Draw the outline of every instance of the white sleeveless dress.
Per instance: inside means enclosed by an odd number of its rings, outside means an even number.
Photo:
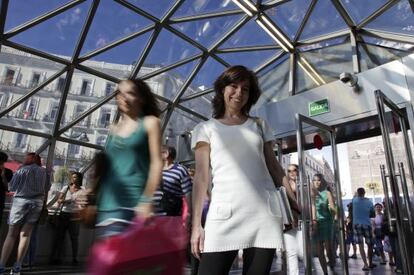
[[[199,142],[206,142],[210,144],[210,163],[212,171],[212,181],[213,185],[211,202],[205,225],[205,233],[204,252],[216,252],[243,249],[253,247],[283,249],[282,221],[279,203],[274,193],[275,187],[266,165],[263,150],[263,141],[269,141],[274,139],[272,132],[266,123],[262,120],[263,137],[255,119],[249,118],[246,122],[240,125],[226,125],[214,119],[198,124],[192,134],[192,149]]]

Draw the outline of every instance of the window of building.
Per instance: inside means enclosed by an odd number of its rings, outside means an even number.
[[[99,125],[100,127],[105,128],[109,126],[110,125],[111,115],[111,110],[109,109],[102,109],[101,112],[99,121]]]
[[[52,102],[50,105],[49,110],[49,114],[45,116],[45,119],[43,120],[51,122],[55,121],[58,112],[59,106],[58,102]]]
[[[75,119],[85,112],[87,108],[87,106],[83,105],[77,105],[74,112],[72,120],[73,119]],[[89,125],[90,120],[90,116],[87,117],[80,121],[78,125],[86,126]]]
[[[105,146],[106,141],[107,137],[108,136],[98,136],[96,140],[96,144],[100,146]]]
[[[57,91],[62,92],[63,92],[65,84],[65,79],[64,77],[60,77],[59,79],[58,77],[56,88]]]
[[[37,108],[39,100],[36,98],[31,98],[27,100],[26,100],[23,106],[22,113],[23,118],[26,119],[31,119],[35,118],[37,110]]]
[[[6,94],[0,94],[0,108],[2,109],[6,107],[7,105],[8,99],[8,95]]]
[[[68,144],[68,156],[75,155],[79,154],[80,150],[80,146],[75,144]]]
[[[115,84],[113,83],[107,82],[105,88],[105,96],[107,96],[111,94],[115,91]]]
[[[32,76],[32,78],[29,85],[29,88],[32,88],[37,87],[40,81],[41,74],[39,73],[34,72]]]
[[[84,80],[83,79],[81,88],[80,93],[80,95],[90,95],[91,93],[92,86],[92,82],[89,80]]]
[[[27,144],[27,135],[20,133],[16,133],[15,138],[15,147],[18,148],[25,148]]]
[[[15,70],[11,69],[7,69],[4,80],[4,84],[8,85],[12,85],[13,83],[14,76],[15,74]]]

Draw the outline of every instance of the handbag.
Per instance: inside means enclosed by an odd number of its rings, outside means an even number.
[[[279,204],[282,216],[282,220],[284,225],[284,230],[285,232],[293,228],[293,226],[294,218],[286,191],[285,187],[281,186],[281,187],[276,188],[275,196],[277,197]],[[259,118],[258,117],[254,118],[254,119],[260,132],[260,134],[264,143],[264,132]]]
[[[163,194],[161,199],[160,202],[160,208],[161,208],[163,212],[165,212],[167,216],[180,216],[183,208],[182,198],[168,191],[164,190],[162,190]]]
[[[95,275],[124,274],[160,274],[181,275],[183,271],[186,247],[188,242],[187,235],[179,217],[158,216],[153,218],[145,223],[141,220],[137,219],[128,227],[127,231],[118,235],[102,240],[94,245],[89,256],[88,267],[88,274]]]

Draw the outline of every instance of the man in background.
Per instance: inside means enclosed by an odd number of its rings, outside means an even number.
[[[375,213],[374,209],[373,204],[368,198],[365,198],[365,189],[361,187],[357,189],[357,196],[353,198],[352,203],[353,228],[354,240],[358,244],[361,257],[364,263],[363,271],[368,271],[376,266],[372,263],[373,253],[373,235],[372,231],[373,229],[372,222],[371,218],[375,217]],[[365,252],[363,243],[364,239],[368,247],[367,256]],[[368,255],[368,261],[366,260]]]

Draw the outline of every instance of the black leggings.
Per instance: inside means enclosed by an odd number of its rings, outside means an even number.
[[[243,275],[268,275],[270,272],[272,263],[275,253],[275,249],[253,248],[243,249]],[[235,258],[238,253],[238,249],[233,251],[205,253],[202,254],[199,268],[199,275],[227,275],[231,268],[233,262]]]

